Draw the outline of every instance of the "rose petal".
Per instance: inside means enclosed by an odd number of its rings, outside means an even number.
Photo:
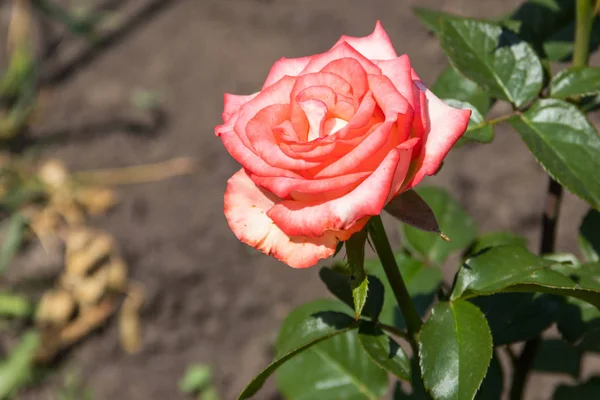
[[[414,110],[415,102],[414,85],[411,74],[410,58],[406,55],[401,55],[403,56],[389,60],[375,62],[381,69],[383,74],[389,78],[399,92],[409,103]]]
[[[312,57],[308,55],[307,57],[295,58],[282,58],[274,63],[269,73],[263,86],[263,89],[275,83],[281,79],[285,76],[298,76],[299,74],[306,66],[310,61]]]
[[[238,112],[242,105],[246,103],[251,100],[258,95],[258,92],[250,95],[237,95],[225,93],[224,96],[224,110],[222,114],[222,119],[225,124],[234,113]]]
[[[239,115],[233,129],[238,135],[240,139],[247,147],[251,146],[246,134],[245,129],[248,122],[252,119],[263,109],[271,105],[282,104],[290,104],[290,94],[297,78],[287,76],[265,89],[264,89],[255,97],[240,108]]]
[[[389,37],[380,22],[381,21],[377,21],[374,31],[369,35],[365,37],[352,37],[343,35],[333,47],[334,48],[343,42],[346,42],[367,58],[373,60],[389,60],[397,57],[397,54]]]
[[[337,196],[327,196],[330,197],[339,197],[347,193],[369,175],[369,173],[361,172],[337,177],[321,179],[310,179],[277,177],[264,177],[251,175],[251,179],[257,184],[264,187],[268,187],[274,194],[281,198],[288,198],[294,191],[296,195],[303,194],[331,194],[335,192],[346,191],[345,193],[338,193]],[[291,196],[295,198],[298,196]]]
[[[274,196],[262,190],[253,183],[242,168],[228,180],[227,189],[224,198],[224,212],[229,225],[233,232],[239,240],[267,254],[272,255],[279,260],[294,268],[306,268],[315,264],[321,259],[329,257],[334,254],[338,240],[333,232],[327,232],[321,238],[291,237],[284,234],[270,218],[266,215],[266,211],[272,207],[278,199]]]
[[[305,74],[318,72],[322,70],[325,66],[333,61],[344,58],[352,58],[358,61],[367,74],[380,74],[381,70],[371,61],[346,42],[342,42],[328,51],[328,52],[313,56],[310,61],[301,73],[302,75]]]
[[[406,173],[410,163],[412,149],[419,139],[412,139],[391,151],[374,172],[351,192],[344,196],[334,200],[316,203],[289,200],[285,200],[277,204],[266,213],[286,234],[313,237],[319,237],[329,230],[345,230],[356,228],[357,221],[379,214],[386,203],[395,177]]]
[[[276,141],[273,129],[277,126],[281,124],[289,118],[289,105],[275,104],[267,107],[259,111],[253,119],[248,122],[245,129],[247,137],[253,148],[255,153],[271,166],[288,170],[297,170],[313,168],[319,165],[318,163],[290,157],[283,152]]]
[[[242,143],[238,135],[233,131],[224,131],[219,133],[221,139],[224,146],[233,158],[239,163],[254,174],[262,176],[283,176],[295,178],[300,178],[301,176],[291,171],[284,169],[274,167],[265,162],[264,160]]]
[[[407,139],[412,121],[413,112],[406,99],[399,94],[392,83],[387,77],[379,75],[368,75],[369,85],[377,102],[385,115],[385,122],[378,125],[372,125],[375,129],[367,134],[363,141],[345,155],[329,164],[315,174],[315,178],[321,178],[339,175],[351,172],[374,170],[383,158],[394,148]]]
[[[420,182],[425,175],[432,175],[436,173],[445,157],[453,146],[464,133],[468,124],[471,112],[470,110],[462,109],[458,109],[448,106],[423,85],[421,81],[416,81],[416,86],[420,92],[424,93],[426,98],[426,103],[422,104],[422,108],[426,109],[429,120],[427,129],[424,135],[421,153],[419,167],[409,187],[414,186]]]
[[[368,88],[367,74],[359,62],[352,58],[343,58],[332,61],[323,68],[322,72],[330,72],[340,76],[349,83],[352,88],[352,93],[355,98],[360,99],[367,92]]]

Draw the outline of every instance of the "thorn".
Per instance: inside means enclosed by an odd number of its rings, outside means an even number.
[[[451,242],[451,239],[446,235],[442,232],[439,233],[439,234],[442,239],[447,242]]]

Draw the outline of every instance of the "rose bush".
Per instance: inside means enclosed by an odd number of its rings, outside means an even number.
[[[371,216],[380,214],[384,206],[399,194],[419,183],[425,175],[434,174],[451,148],[464,132],[469,121],[470,111],[449,107],[424,86],[411,66],[407,55],[398,56],[384,29],[378,21],[373,34],[360,38],[342,36],[330,50],[322,54],[292,59],[282,58],[273,65],[261,90],[248,96],[225,94],[223,123],[214,129],[228,151],[243,167],[229,179],[224,200],[225,215],[232,230],[240,240],[296,268],[308,267],[334,254],[338,241],[345,240],[362,228]]]

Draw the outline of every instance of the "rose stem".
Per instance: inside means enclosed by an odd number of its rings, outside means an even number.
[[[416,334],[421,330],[422,322],[409,295],[404,281],[401,275],[387,236],[380,216],[373,216],[369,223],[368,230],[374,245],[377,254],[383,266],[387,278],[390,284],[397,302],[406,321],[408,332],[411,338],[411,342],[416,342]],[[414,347],[416,343],[411,343]]]
[[[540,256],[554,251],[558,220],[563,190],[561,185],[549,176],[549,180],[542,221],[542,235],[540,245]],[[589,56],[589,44],[592,22],[592,0],[576,0],[576,22],[575,45],[573,57],[573,67],[583,67],[587,65]],[[523,350],[514,366],[513,381],[510,396],[510,400],[521,400],[523,397],[529,373],[535,359],[536,354],[542,339],[540,335],[526,342]]]

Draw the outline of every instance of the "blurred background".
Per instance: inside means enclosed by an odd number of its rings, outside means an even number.
[[[32,175],[45,200],[33,206],[21,199],[2,209],[4,244],[10,228],[19,227],[9,210],[17,209],[37,230],[21,239],[22,246],[0,276],[0,289],[48,303],[47,316],[38,311],[30,323],[11,318],[0,325],[0,354],[6,355],[22,341],[24,333],[34,325],[42,335],[36,338],[50,354],[41,357],[41,367],[15,399],[159,400],[192,398],[181,381],[189,367],[199,363],[212,369],[212,384],[222,399],[232,399],[272,359],[272,345],[283,317],[296,305],[328,294],[318,278],[318,268],[296,271],[238,242],[223,217],[223,195],[227,180],[239,167],[212,132],[221,119],[223,93],[248,94],[259,90],[273,62],[282,57],[296,57],[327,51],[340,35],[365,36],[380,19],[399,53],[407,53],[422,80],[430,86],[447,62],[436,38],[427,31],[410,10],[416,5],[474,17],[496,17],[506,14],[523,2],[514,0],[355,0],[4,0],[0,9],[0,62],[5,71],[16,71],[7,84],[0,131],[4,141],[0,166],[22,179],[18,187],[27,186]],[[446,187],[476,219],[482,232],[508,230],[525,235],[536,250],[541,207],[547,178],[510,126],[500,125],[492,145],[470,144],[452,151],[440,173],[426,182]],[[568,194],[560,218],[558,251],[576,251],[577,229],[587,206]],[[570,378],[542,375],[531,381],[528,399],[548,399],[547,380]],[[104,277],[102,289],[90,281],[81,295],[77,290],[88,267]],[[256,398],[279,400],[272,381]],[[398,242],[397,223],[386,218],[390,235]],[[456,259],[445,270],[449,280],[456,268]],[[509,110],[497,105],[491,115],[503,115]],[[206,379],[206,370],[197,367],[198,380]]]

